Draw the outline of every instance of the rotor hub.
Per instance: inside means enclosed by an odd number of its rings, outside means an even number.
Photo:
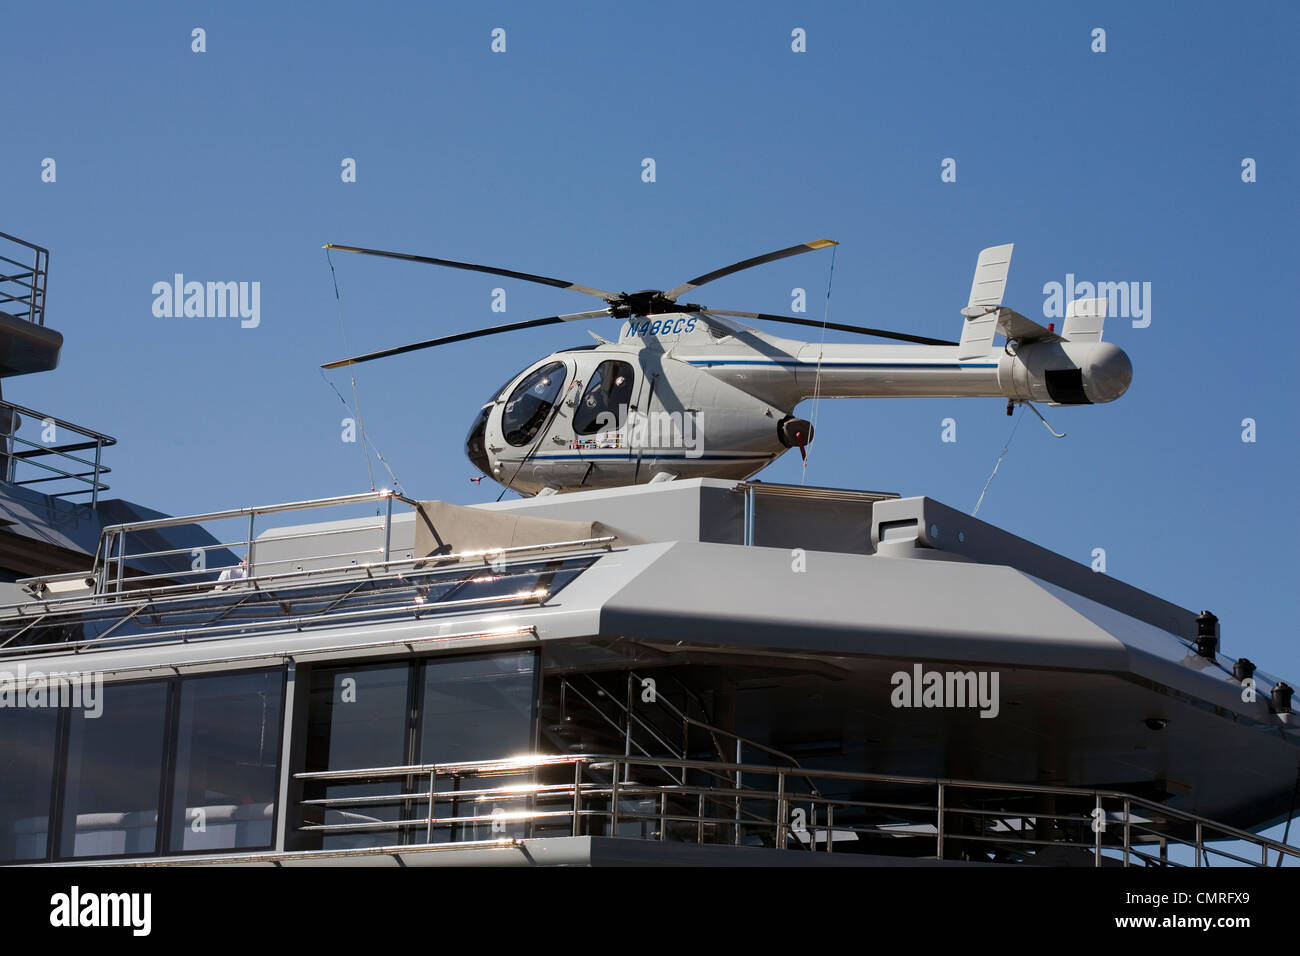
[[[693,311],[700,311],[700,307],[680,304],[666,297],[663,290],[641,290],[633,293],[620,293],[608,302],[614,317],[621,318]]]

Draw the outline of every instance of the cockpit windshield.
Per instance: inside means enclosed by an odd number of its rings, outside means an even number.
[[[526,376],[512,392],[503,409],[502,428],[506,441],[516,447],[525,445],[532,441],[548,420],[564,386],[567,375],[566,365],[561,362],[552,362],[539,368]]]

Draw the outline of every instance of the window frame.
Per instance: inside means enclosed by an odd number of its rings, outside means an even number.
[[[501,401],[502,408],[500,422],[500,429],[504,441],[513,448],[526,448],[536,443],[546,431],[563,402],[563,394],[572,372],[569,362],[557,359],[540,364],[528,370],[516,381]],[[526,383],[540,373],[554,367],[563,371],[563,377],[548,410],[528,437],[522,441],[516,442],[510,436],[511,429],[507,426],[507,417],[511,403],[523,397],[520,393]]]
[[[30,865],[53,862],[82,864],[100,861],[170,857],[233,855],[273,850],[278,845],[281,808],[281,785],[286,759],[284,740],[289,665],[284,663],[273,667],[236,668],[228,670],[163,677],[104,682],[104,699],[107,703],[111,687],[160,683],[165,689],[162,736],[159,754],[159,784],[155,807],[154,846],[152,851],[85,855],[61,853],[65,830],[64,812],[66,808],[68,767],[73,707],[60,707],[58,711],[52,769],[49,815],[44,856],[1,862],[5,865]],[[269,842],[263,845],[218,849],[204,848],[187,850],[171,847],[177,746],[179,742],[182,681],[235,676],[255,672],[279,674],[279,716],[275,728],[277,755],[274,773],[276,784]]]
[[[630,378],[626,406],[630,410],[637,386],[636,370],[634,364],[624,359],[610,358],[598,363],[589,377],[582,395],[578,400],[572,418],[574,437],[591,435],[620,430],[624,425],[626,420],[618,415],[618,410],[614,408],[615,422],[612,427],[601,428],[598,423],[600,415],[610,410],[604,407],[595,413],[596,421],[592,421],[590,428],[579,428],[579,417],[585,411],[584,405],[596,382],[596,378],[606,366],[614,366],[613,373],[619,373],[618,366],[622,366]]]

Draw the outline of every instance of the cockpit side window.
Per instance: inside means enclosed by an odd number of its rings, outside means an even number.
[[[634,373],[631,364],[622,361],[610,360],[599,364],[589,380],[587,387],[574,412],[573,425],[575,434],[584,435],[618,428],[622,426],[633,391]]]
[[[506,441],[513,446],[524,446],[531,442],[548,420],[563,389],[566,378],[566,365],[561,362],[553,362],[539,368],[525,377],[512,392],[503,409],[502,427]]]

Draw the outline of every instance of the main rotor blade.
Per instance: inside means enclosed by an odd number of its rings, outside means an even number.
[[[322,365],[322,369],[333,369],[423,349],[501,333],[566,322],[612,315],[611,309],[553,316],[488,328],[446,336],[366,354]]]
[[[957,342],[871,328],[761,313],[753,313],[711,309],[708,312],[720,315],[753,319],[760,319],[817,328],[824,328],[891,339],[925,345],[948,346],[957,346]]]
[[[682,294],[712,281],[749,268],[784,258],[837,245],[836,241],[821,239],[790,247],[742,261],[718,270],[700,276],[664,293],[666,299],[675,300]]]
[[[617,298],[615,294],[591,287],[567,281],[488,266],[402,253],[331,244],[326,244],[323,248],[424,263],[452,268],[479,272],[543,284],[554,287],[586,294],[607,301]]]

